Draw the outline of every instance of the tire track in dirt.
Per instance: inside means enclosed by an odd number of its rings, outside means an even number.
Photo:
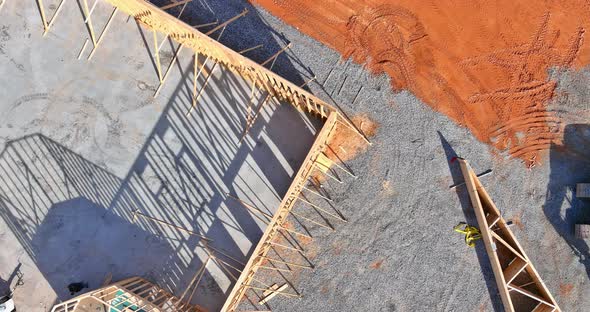
[[[391,77],[391,87],[395,90],[407,89],[433,108],[446,115],[459,124],[468,127],[479,140],[493,146],[496,150],[524,160],[528,167],[534,166],[540,151],[560,142],[563,128],[556,115],[546,110],[547,103],[554,96],[557,83],[548,77],[548,70],[553,67],[564,68],[579,68],[590,63],[590,49],[584,42],[585,28],[590,27],[590,6],[584,1],[557,1],[549,3],[540,1],[508,0],[480,3],[464,0],[447,4],[439,3],[434,4],[407,0],[390,1],[386,0],[333,0],[328,3],[309,0],[278,1],[274,0],[254,0],[260,5],[289,24],[340,52],[343,57],[364,65],[373,73],[385,73]],[[498,125],[503,125],[502,131],[498,131]]]

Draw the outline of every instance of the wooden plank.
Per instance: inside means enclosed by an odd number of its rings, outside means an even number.
[[[278,284],[275,283],[271,285],[267,291],[266,289],[263,293],[263,296],[267,296],[271,293],[272,293],[273,290],[277,290],[279,288]]]
[[[178,6],[191,2],[193,0],[181,0],[183,1],[174,2],[164,6],[160,7],[161,10],[165,10]]]
[[[118,7],[115,7],[108,19],[106,24],[98,39],[89,56],[88,59],[89,60],[92,58],[96,51],[98,47],[104,38],[106,33],[108,30],[115,16],[118,11]]]
[[[495,232],[494,231],[490,231],[490,232],[494,239],[499,242],[512,252],[514,255],[520,258],[525,261],[528,261],[525,256],[524,256],[512,246],[501,237]]]
[[[524,270],[527,264],[527,262],[517,257],[509,264],[507,268],[503,270],[504,277],[506,281],[507,284],[511,283],[518,274]]]
[[[54,14],[49,22],[46,27],[44,31],[43,36],[45,36],[49,31],[51,27],[55,21],[57,17],[61,11],[66,0],[61,0]]]
[[[543,303],[539,303],[532,311],[533,312],[550,312],[555,311],[555,308],[547,305]]]
[[[550,303],[548,302],[543,298],[542,298],[539,296],[532,293],[531,292],[517,286],[512,285],[508,285],[509,288],[531,298],[547,305],[551,307],[555,307]]]
[[[261,300],[259,302],[260,305],[264,305],[267,302],[273,298],[281,292],[287,288],[288,288],[288,284],[284,283],[286,284],[281,285],[278,289],[274,290],[270,290],[270,292],[267,296],[266,294],[265,297]],[[264,292],[268,292],[269,290],[268,290]]]

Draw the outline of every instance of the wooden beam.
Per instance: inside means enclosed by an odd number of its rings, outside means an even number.
[[[157,71],[160,84],[163,80],[162,70],[161,67],[161,63],[159,55],[159,50],[157,46],[158,43],[157,32],[156,30],[151,30],[153,31],[154,47],[155,51],[154,55],[156,62]]]
[[[288,288],[288,283],[287,285],[286,283],[276,289],[268,289],[264,292],[268,294],[261,300],[259,302],[260,305],[263,305],[273,298],[277,295],[281,294],[281,292],[287,288]]]
[[[42,0],[35,0],[37,1],[38,9],[39,9],[44,31],[45,33],[48,29],[48,25],[46,16],[44,8],[44,5]]]
[[[288,43],[288,44],[273,55],[265,61],[259,65],[264,66],[268,63],[274,60],[275,59],[286,50],[291,47],[291,43]]]
[[[54,23],[57,17],[61,11],[66,0],[61,0],[54,14],[44,30],[43,35],[44,36],[48,33],[51,27]]]
[[[225,27],[229,24],[243,16],[244,16],[248,13],[248,9],[244,9],[241,13],[220,24],[211,30],[205,33],[207,35],[209,35],[220,29]]]
[[[192,112],[196,106],[199,99],[202,95],[210,79],[213,75],[216,68],[219,63],[215,62],[212,67],[210,71],[208,76],[206,77],[204,82],[200,90],[196,96],[192,98],[192,104],[186,114],[186,117],[189,117]]]
[[[243,54],[256,49],[261,48],[265,45],[261,44],[258,44],[260,45],[257,45],[253,47],[244,49],[238,52],[238,53]]]
[[[179,54],[183,47],[183,44],[180,44],[176,50],[172,59],[168,67],[167,68],[162,80],[161,81],[156,91],[155,90],[154,98],[157,97],[171,70],[171,69],[175,64],[177,60]]]
[[[182,1],[174,2],[173,2],[167,5],[160,7],[161,10],[165,10],[176,7],[178,6],[187,4],[193,0],[180,0]]]
[[[88,8],[88,5],[87,0],[83,0],[83,13],[85,17],[85,22],[88,27],[89,32],[91,40],[92,40],[93,46],[97,46],[97,43],[94,30],[92,23],[91,16],[91,12]]]
[[[96,44],[90,54],[87,60],[91,60],[98,47],[104,38],[106,33],[108,30],[111,24],[113,19],[118,11],[118,7],[115,7],[108,19],[106,24],[98,39]]]

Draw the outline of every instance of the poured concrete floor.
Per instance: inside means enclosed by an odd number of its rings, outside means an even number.
[[[230,194],[269,213],[274,212],[310,147],[322,122],[309,118],[288,105],[269,102],[243,143],[239,143],[245,124],[246,109],[250,96],[250,83],[218,67],[196,108],[187,116],[191,106],[193,55],[184,50],[158,98],[153,98],[158,79],[150,53],[154,53],[151,33],[142,31],[134,21],[121,14],[115,18],[110,30],[91,61],[85,60],[92,45],[87,46],[81,61],[77,57],[87,35],[77,1],[68,2],[48,35],[43,38],[39,14],[34,2],[8,1],[0,14],[0,126],[0,276],[6,280],[20,262],[25,284],[14,292],[18,311],[47,311],[56,302],[71,298],[66,286],[73,282],[87,282],[90,289],[98,288],[110,272],[114,281],[136,275],[145,277],[180,296],[207,257],[198,237],[140,217],[134,222],[134,210],[212,238],[211,246],[235,258],[231,259],[218,252],[218,257],[239,268],[244,265],[266,227],[236,201],[225,194]],[[233,282],[229,275],[214,262],[210,263],[193,301],[213,311],[218,309],[231,289]],[[101,30],[111,10],[100,1],[93,17],[97,31]],[[163,68],[169,63],[173,52],[169,42],[165,41],[161,52]],[[46,7],[54,9],[58,1],[45,1]],[[258,104],[265,94],[257,94],[254,103]]]

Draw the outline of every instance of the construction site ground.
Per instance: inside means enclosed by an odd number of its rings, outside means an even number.
[[[223,243],[223,249],[246,259],[265,227],[224,195],[230,193],[273,212],[310,147],[321,123],[284,104],[269,107],[244,144],[238,145],[250,86],[232,75],[218,73],[192,117],[183,118],[191,102],[182,73],[190,72],[191,53],[182,58],[157,99],[152,98],[158,79],[140,31],[134,20],[120,15],[92,60],[76,60],[86,35],[77,1],[70,2],[48,35],[43,38],[39,13],[33,1],[7,1],[0,13],[0,181],[0,277],[6,281],[20,262],[25,284],[14,292],[18,311],[48,311],[54,303],[71,298],[66,287],[70,283],[84,280],[96,289],[110,272],[115,280],[141,275],[180,295],[200,265],[202,256],[194,252],[198,239],[144,221],[131,223],[134,208],[189,228],[195,227]],[[219,41],[237,51],[261,44],[265,46],[245,55],[261,63],[288,43],[293,45],[277,59],[272,70],[299,85],[316,75],[317,79],[306,86],[317,96],[341,108],[348,116],[362,116],[376,123],[373,144],[357,154],[344,150],[339,152],[358,179],[344,177],[342,185],[326,178],[325,187],[348,222],[337,224],[335,232],[312,227],[313,240],[305,248],[316,269],[303,270],[289,280],[303,299],[276,297],[268,303],[273,311],[503,311],[488,257],[480,241],[471,249],[452,228],[459,222],[477,224],[464,186],[449,187],[463,181],[458,163],[450,161],[457,156],[468,159],[476,172],[494,171],[481,179],[505,218],[513,222],[511,228],[563,311],[586,311],[590,305],[590,249],[587,241],[574,238],[574,223],[590,223],[590,202],[575,198],[575,183],[590,182],[590,70],[550,69],[549,76],[557,82],[556,96],[547,103],[548,109],[556,112],[564,125],[563,144],[542,152],[532,168],[476,139],[470,131],[431,108],[408,91],[392,91],[387,75],[371,75],[366,69],[246,1],[192,1],[182,17],[193,25],[229,19],[248,7],[249,14],[227,27]],[[219,271],[195,297],[214,311],[222,302],[230,281]],[[104,18],[110,13],[105,9],[96,13]],[[168,47],[162,59],[173,57]],[[267,311],[263,305],[249,307]]]

